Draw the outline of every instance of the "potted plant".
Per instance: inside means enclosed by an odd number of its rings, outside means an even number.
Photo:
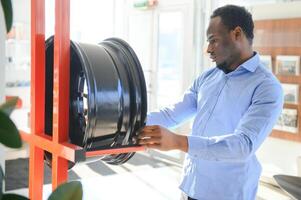
[[[22,145],[22,141],[17,128],[9,116],[13,110],[17,102],[17,98],[14,98],[4,104],[0,104],[0,143],[10,148],[20,148]],[[12,5],[11,0],[1,0],[1,6],[3,9],[0,8],[0,57],[0,70],[0,75],[4,73],[5,61],[4,63],[5,56],[4,52],[5,48],[5,41],[6,35],[10,30],[12,26],[13,18]],[[74,182],[65,183],[59,186],[50,196],[47,200],[78,200],[82,199],[82,187],[80,181],[72,181]],[[29,199],[20,195],[14,194],[9,194],[3,193],[3,185],[4,174],[2,169],[0,165],[0,200],[24,200]],[[0,77],[0,97],[4,92],[4,77]],[[0,98],[0,102],[4,100]]]

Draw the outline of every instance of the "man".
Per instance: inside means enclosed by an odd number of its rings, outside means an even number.
[[[251,14],[242,7],[231,5],[218,8],[214,11],[211,17],[209,26],[207,30],[208,46],[207,50],[212,60],[216,63],[216,67],[205,72],[196,79],[193,84],[185,93],[182,100],[170,107],[162,109],[158,112],[153,112],[148,115],[147,124],[139,136],[139,143],[147,147],[166,151],[176,149],[187,153],[184,164],[183,175],[180,188],[189,199],[208,200],[255,200],[261,168],[255,154],[257,150],[269,134],[281,111],[283,104],[283,99],[281,85],[271,72],[261,64],[259,55],[252,50],[253,30],[254,26]],[[195,116],[191,134],[187,136],[176,134],[167,129],[193,116]]]

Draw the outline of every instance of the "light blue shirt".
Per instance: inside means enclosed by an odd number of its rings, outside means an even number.
[[[259,55],[256,53],[254,56],[242,64],[234,71],[227,74],[215,67],[207,71],[198,77],[184,95],[182,100],[170,107],[149,114],[147,120],[148,125],[155,124],[170,128],[179,124],[185,120],[195,116],[191,134],[188,137],[188,152],[185,159],[183,170],[183,178],[180,186],[181,190],[189,196],[196,199],[203,200],[255,200],[261,170],[261,166],[256,157],[255,153],[265,139],[270,133],[283,107],[283,94],[281,85],[272,73],[261,64]]]

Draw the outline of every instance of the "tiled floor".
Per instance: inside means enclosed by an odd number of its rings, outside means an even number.
[[[72,169],[81,178],[84,194],[84,200],[165,200],[178,200],[180,195],[180,191],[178,188],[178,184],[180,180],[181,168],[179,165],[166,162],[157,159],[153,159],[144,153],[138,153],[135,158],[121,166],[103,165],[92,164],[85,165],[81,164]],[[259,188],[257,200],[289,200],[290,198],[283,194],[283,193],[280,189],[267,184],[261,183]],[[44,199],[47,199],[51,191],[51,184],[44,185]],[[14,192],[28,196],[28,189],[20,189],[9,192]]]
[[[181,171],[181,167],[175,164],[171,164],[167,162],[151,158],[147,155],[143,153],[137,153],[133,159],[120,166],[109,165],[102,163],[77,164],[72,170],[77,176],[81,178],[81,182],[83,186],[84,196],[85,200],[144,200],[170,200],[179,199],[180,193],[178,187]],[[44,187],[44,198],[46,200],[51,191],[51,185],[47,183]],[[28,196],[28,189],[17,189],[19,190],[7,191],[8,192],[12,192]]]

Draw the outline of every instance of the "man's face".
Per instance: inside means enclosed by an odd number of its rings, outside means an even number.
[[[209,28],[208,26],[207,32],[207,36],[208,44],[207,51],[210,55],[210,58],[214,61],[212,62],[216,62],[217,67],[226,72],[232,71],[231,70],[232,66],[239,57],[239,51],[231,34],[231,31],[227,30],[227,29],[223,24],[220,17],[215,17],[210,20]]]

